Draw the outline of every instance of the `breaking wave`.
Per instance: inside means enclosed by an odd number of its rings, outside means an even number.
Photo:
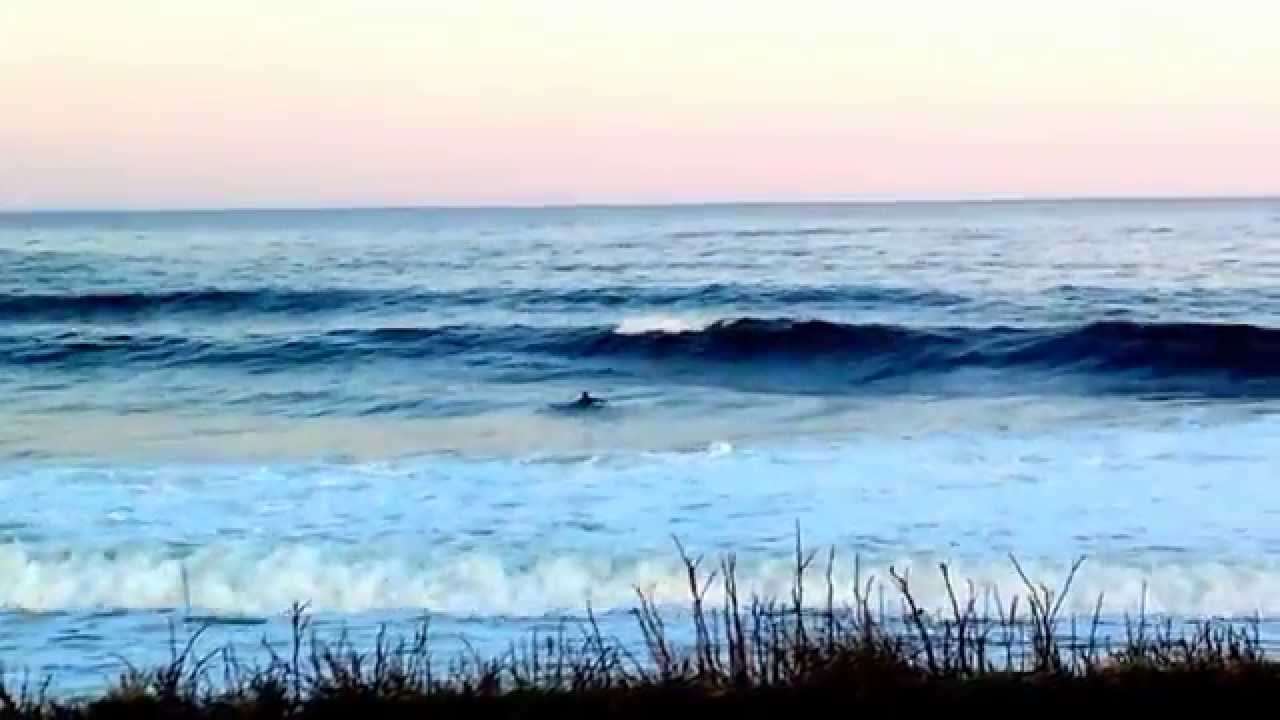
[[[463,356],[481,359],[498,352],[509,357],[552,360],[577,366],[598,360],[626,373],[629,361],[641,361],[645,373],[678,375],[770,372],[790,366],[805,369],[832,387],[968,369],[1023,370],[1155,382],[1174,380],[1184,389],[1222,389],[1223,385],[1247,383],[1249,392],[1269,392],[1280,378],[1280,330],[1245,324],[1103,322],[1048,328],[988,327],[931,328],[779,318],[741,318],[708,322],[692,317],[661,315],[634,318],[614,327],[451,326],[342,329],[311,333],[251,334],[229,339],[158,333],[68,330],[0,336],[0,364],[28,366],[140,368],[198,366],[236,366],[252,372],[285,372],[301,367],[392,359],[422,360]]]
[[[624,611],[634,607],[636,587],[647,590],[661,605],[684,606],[689,598],[684,568],[669,557],[647,559],[559,555],[513,560],[482,552],[457,556],[352,555],[339,548],[298,546],[261,550],[232,546],[206,546],[181,557],[159,550],[116,548],[35,552],[18,545],[0,546],[0,571],[7,580],[0,588],[0,607],[25,611],[132,610],[187,607],[224,614],[276,614],[300,600],[324,611],[422,610],[455,616],[535,617],[581,613],[589,604],[599,612]],[[1142,607],[1154,612],[1201,616],[1280,615],[1280,568],[1272,564],[1242,565],[1205,561],[1185,561],[1155,564],[1088,562],[1079,573],[1065,608],[1088,615],[1103,592],[1108,612],[1132,612]],[[887,577],[888,566],[913,567],[912,586],[916,599],[929,609],[946,608],[946,591],[933,559],[916,557],[861,564],[862,579]],[[794,559],[778,557],[742,561],[738,567],[743,596],[789,597]],[[978,560],[951,564],[952,577],[973,580],[980,593],[997,592],[1007,600],[1024,588],[1009,562]],[[1030,577],[1054,586],[1065,578],[1065,562],[1023,562]],[[853,562],[838,560],[833,576],[841,602],[854,583]],[[825,567],[807,576],[806,596],[825,603]],[[719,604],[721,590],[713,584],[706,601]]]

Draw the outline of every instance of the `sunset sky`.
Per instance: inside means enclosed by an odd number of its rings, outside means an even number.
[[[0,209],[674,202],[1094,195],[1243,195],[1280,193],[1280,2],[1149,0],[874,2],[658,0],[476,0],[470,3],[423,0],[5,0],[0,3]]]

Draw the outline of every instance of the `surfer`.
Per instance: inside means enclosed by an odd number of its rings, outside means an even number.
[[[588,392],[583,391],[578,398],[572,401],[560,403],[551,403],[550,408],[557,411],[568,412],[574,412],[597,409],[602,407],[607,403],[604,399],[593,396]]]
[[[591,396],[587,391],[583,391],[577,400],[572,404],[578,408],[586,408],[595,407],[603,404],[605,400]]]

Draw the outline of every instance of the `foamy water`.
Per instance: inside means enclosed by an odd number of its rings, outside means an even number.
[[[170,464],[57,465],[37,462],[11,468],[0,486],[13,542],[0,548],[0,567],[8,581],[0,596],[6,607],[34,611],[194,608],[228,614],[270,615],[298,599],[328,611],[415,609],[448,614],[532,616],[631,607],[634,585],[652,585],[665,601],[679,601],[685,589],[670,534],[703,552],[737,551],[744,555],[744,581],[777,590],[789,581],[790,528],[798,521],[808,542],[860,557],[870,567],[921,565],[926,574],[939,559],[956,563],[981,584],[1011,579],[1006,553],[1016,553],[1031,567],[1055,568],[1070,558],[1061,548],[1092,556],[1083,587],[1106,592],[1118,609],[1134,608],[1142,581],[1151,583],[1153,607],[1181,614],[1271,612],[1276,609],[1270,553],[1280,546],[1280,499],[1267,500],[1279,462],[1267,449],[1278,422],[1266,417],[1247,422],[1114,432],[1077,429],[1052,433],[933,433],[910,438],[873,436],[836,443],[738,448],[722,443],[698,452],[621,453],[534,461],[429,456],[374,463],[244,465]]]
[[[719,319],[715,318],[700,318],[689,316],[657,315],[643,315],[625,318],[617,325],[616,332],[625,335],[641,335],[649,333],[661,333],[672,334],[696,332],[706,328]]]

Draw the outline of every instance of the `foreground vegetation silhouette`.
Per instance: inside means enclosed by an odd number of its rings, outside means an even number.
[[[231,648],[197,655],[198,631],[183,644],[175,642],[170,663],[154,669],[129,668],[97,699],[63,700],[51,696],[48,683],[8,675],[0,690],[0,718],[335,718],[340,717],[527,718],[560,717],[598,718],[823,716],[871,710],[890,715],[937,708],[1054,712],[1130,708],[1183,714],[1199,706],[1216,710],[1272,700],[1280,689],[1280,666],[1267,659],[1256,621],[1155,622],[1143,614],[1125,618],[1118,639],[1104,634],[1101,597],[1091,617],[1063,616],[1063,605],[1082,559],[1055,588],[1033,582],[1011,558],[1025,587],[1006,603],[992,603],[970,583],[956,583],[946,565],[939,565],[948,605],[941,613],[921,609],[907,573],[890,568],[886,582],[892,598],[873,594],[877,581],[856,571],[851,600],[836,603],[833,551],[825,557],[825,598],[805,597],[805,577],[822,569],[796,539],[793,590],[788,598],[741,597],[735,556],[726,554],[713,567],[677,545],[687,573],[689,604],[678,625],[641,589],[633,612],[643,638],[642,648],[629,647],[603,634],[592,613],[550,637],[533,636],[501,657],[486,659],[470,654],[442,664],[432,653],[426,623],[410,636],[394,640],[382,633],[372,648],[361,651],[342,635],[328,642],[312,631],[305,605],[292,608],[292,642],[283,655],[264,643],[270,658],[255,665],[239,661]],[[717,586],[719,601],[708,603],[710,588]]]

